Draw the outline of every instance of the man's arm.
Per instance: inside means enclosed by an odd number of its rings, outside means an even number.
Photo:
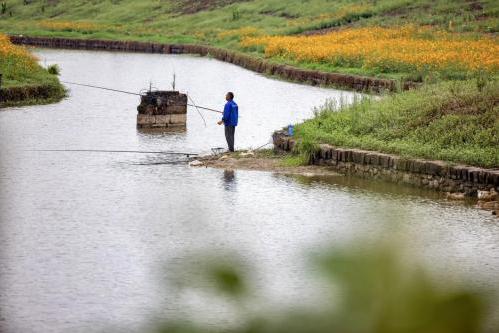
[[[224,123],[229,120],[231,108],[231,105],[228,103],[226,103],[224,107],[223,115],[221,120],[217,123],[220,125]]]

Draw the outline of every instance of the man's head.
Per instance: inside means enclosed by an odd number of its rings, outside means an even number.
[[[227,101],[233,100],[234,96],[235,95],[231,92],[228,92],[225,97]]]

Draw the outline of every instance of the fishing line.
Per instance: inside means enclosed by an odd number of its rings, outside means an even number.
[[[262,145],[255,149],[253,150],[258,150],[270,144],[273,144],[273,142],[269,142],[265,143],[264,145]]]
[[[73,82],[65,81],[60,81],[67,84],[69,84],[81,86],[105,90],[122,93],[139,96],[144,96],[144,94],[131,92],[122,90],[115,89],[99,86],[92,85]],[[187,103],[188,106],[194,107],[205,110],[222,114],[224,113],[221,111],[209,108]]]
[[[157,162],[143,163],[127,163],[128,165],[143,166],[147,166],[166,165],[181,165],[185,164],[189,162],[189,160],[179,160],[173,161],[174,160],[170,161]]]
[[[187,95],[189,99],[193,104],[196,110],[202,119],[204,123],[204,127],[206,128],[207,126],[205,118],[204,118],[196,105],[196,104],[193,99],[188,95],[190,94],[187,94]]]
[[[189,157],[190,156],[197,156],[199,153],[182,152],[164,151],[146,151],[124,150],[109,150],[87,149],[40,149],[40,150],[37,149],[33,150],[29,150],[27,151],[50,152],[85,152],[108,153],[129,153],[150,154],[154,154],[177,155],[181,155]]]
[[[141,96],[143,94],[131,92],[120,90],[109,88],[97,86],[86,84],[71,82],[65,81],[61,81],[61,82],[74,85],[82,86],[99,89],[112,91],[117,92],[134,95]]]

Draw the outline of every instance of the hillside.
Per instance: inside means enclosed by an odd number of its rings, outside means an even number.
[[[6,29],[13,24],[12,30],[61,30],[67,32],[71,30],[90,33],[99,31],[138,35],[162,36],[172,38],[183,36],[184,39],[195,41],[216,39],[218,32],[245,27],[253,27],[272,34],[289,34],[337,26],[363,26],[368,25],[397,26],[409,23],[436,26],[459,32],[470,32],[493,33],[499,31],[497,16],[499,12],[499,4],[494,0],[476,1],[463,0],[446,1],[418,0],[414,1],[402,0],[343,1],[313,0],[306,1],[294,0],[283,1],[277,0],[204,0],[200,1],[188,0],[111,0],[107,1],[47,0],[9,0],[2,16],[2,29]],[[64,30],[62,26],[50,26],[41,20],[77,22],[82,21],[93,24],[73,29],[68,25]]]
[[[429,75],[428,71],[436,71],[439,79],[460,79],[473,77],[476,72],[485,70],[495,75],[499,67],[497,61],[499,50],[496,34],[499,29],[499,2],[491,0],[481,1],[383,0],[361,1],[345,0],[341,1],[319,0],[300,1],[262,0],[205,0],[201,1],[187,0],[113,0],[105,1],[11,0],[0,11],[0,32],[38,36],[50,36],[206,44],[245,52],[257,57],[266,57],[277,63],[284,63],[304,68],[413,81],[435,80],[435,75]],[[369,57],[378,56],[374,62],[366,60],[365,52],[351,54],[350,49],[369,44],[379,44],[364,33],[365,27],[397,31],[400,27],[417,32],[402,40],[391,38],[388,32],[386,53],[398,49],[401,41],[411,44],[397,58],[369,50]],[[349,32],[356,44],[342,43],[348,54],[331,49],[331,32],[338,30]],[[302,35],[298,40],[282,40],[292,48],[278,47],[278,52],[268,52],[266,41],[267,36],[285,37],[291,35]],[[303,56],[293,48],[308,44],[322,48],[326,56]],[[470,64],[456,64],[445,60],[445,66],[435,67],[441,58],[447,58],[447,53],[458,59],[472,59],[478,64],[489,63],[483,68]],[[436,49],[443,55],[435,59],[426,59],[426,55]],[[473,53],[465,53],[468,43],[474,43]],[[414,56],[425,61],[405,60]],[[460,41],[457,50],[451,42]],[[310,36],[318,34],[325,37]]]
[[[296,0],[285,1],[277,0],[205,0],[201,1],[185,0],[144,0],[140,1],[122,0],[98,1],[17,0],[7,2],[0,15],[0,32],[14,34],[109,39],[129,39],[146,41],[207,44],[242,51],[258,57],[266,57],[275,62],[291,64],[299,67],[354,74],[383,77],[414,81],[425,81],[429,70],[436,70],[443,79],[468,78],[479,69],[495,73],[499,66],[495,60],[499,51],[496,34],[499,29],[499,2],[490,0],[483,1],[381,0],[364,1]],[[365,27],[383,28],[397,30],[401,27],[408,29],[425,29],[405,38],[412,44],[397,60],[403,59],[396,66],[392,66],[394,58],[381,54],[374,64],[365,60],[366,54],[332,53],[326,56],[302,57],[293,50],[282,52],[269,52],[264,41],[254,41],[255,37],[325,34],[326,41],[304,36],[289,42],[292,47],[309,43],[320,46],[327,52],[329,33],[338,29],[350,31],[357,44],[374,44],[363,31]],[[434,50],[434,42],[446,42],[450,40],[461,40],[459,48],[466,50],[469,42],[478,42],[473,54],[456,53],[452,44],[437,47],[441,52],[455,53],[454,58],[471,58],[480,63],[493,63],[485,68],[470,68],[474,65],[449,63],[441,68],[434,68],[433,64],[441,58],[417,63],[406,61],[416,51],[421,59]],[[387,38],[387,42],[397,49],[400,41]],[[422,41],[429,47],[421,49],[418,44]],[[355,46],[343,44],[347,51]]]

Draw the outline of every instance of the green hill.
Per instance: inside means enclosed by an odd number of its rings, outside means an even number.
[[[246,27],[253,27],[269,34],[290,34],[319,29],[341,26],[363,26],[368,25],[397,26],[409,23],[434,26],[462,32],[494,33],[499,31],[497,16],[499,12],[499,3],[493,0],[479,1],[458,0],[454,1],[408,0],[337,1],[323,0],[250,0],[246,1],[228,0],[145,0],[139,1],[127,0],[87,1],[69,0],[62,1],[54,0],[6,0],[6,7],[0,17],[0,29],[5,32],[30,33],[47,33],[63,35],[78,35],[82,34],[102,37],[116,35],[132,36],[143,38],[192,42],[208,41],[216,43],[219,32]],[[68,26],[51,27],[39,23],[43,20],[92,23],[96,25],[79,28]]]

